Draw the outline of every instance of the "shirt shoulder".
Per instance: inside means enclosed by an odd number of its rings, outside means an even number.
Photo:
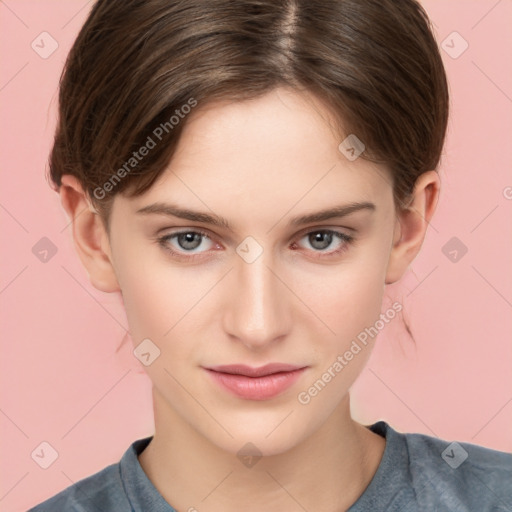
[[[353,512],[373,512],[377,510],[386,510],[386,512],[512,512],[512,454],[464,442],[452,442],[423,434],[398,432],[382,420],[367,427],[387,440],[383,455],[376,472],[368,486],[360,497],[348,511]]]
[[[108,466],[94,474],[76,482],[53,496],[32,508],[27,512],[96,512],[100,510],[104,512],[114,511],[119,512],[131,512],[132,509],[124,491],[120,473],[120,468],[118,463]]]
[[[139,462],[138,457],[151,441],[154,436],[149,436],[134,441],[125,452],[118,463],[112,464],[100,471],[77,482],[47,500],[32,508],[28,512],[143,512],[147,511],[156,512],[177,512],[174,508],[164,499],[148,478]]]
[[[449,510],[455,512],[469,511],[490,512],[506,511],[512,512],[512,454],[464,442],[452,442],[422,434],[399,434],[404,437],[409,457],[409,471],[416,498],[420,509],[431,510]]]

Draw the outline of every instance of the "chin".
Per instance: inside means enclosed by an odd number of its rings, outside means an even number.
[[[285,453],[292,449],[301,443],[303,439],[297,431],[295,436],[273,434],[268,437],[261,432],[243,431],[239,432],[232,432],[234,439],[226,438],[214,440],[210,439],[218,448],[238,458],[242,464],[249,466],[256,460],[261,457],[277,456]]]
[[[299,418],[298,410],[287,408],[279,413],[268,414],[262,418],[260,413],[241,415],[223,423],[231,436],[218,430],[213,437],[211,430],[201,432],[203,436],[220,449],[239,457],[252,450],[254,455],[271,456],[283,454],[303,443],[315,430],[315,425],[308,425],[307,418]]]

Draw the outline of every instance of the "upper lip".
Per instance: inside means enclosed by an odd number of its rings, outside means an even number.
[[[271,363],[257,368],[241,364],[229,365],[223,365],[208,367],[206,369],[218,372],[237,375],[242,375],[250,377],[258,377],[265,376],[281,372],[288,372],[305,368],[302,366],[280,363]]]

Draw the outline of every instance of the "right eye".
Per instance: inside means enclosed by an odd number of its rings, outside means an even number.
[[[200,248],[204,239],[212,240],[206,232],[193,230],[182,230],[177,232],[171,233],[158,238],[157,240],[160,246],[173,255],[186,258],[191,258],[201,255],[204,251],[194,251],[198,248]],[[170,241],[176,241],[176,245],[171,245]]]

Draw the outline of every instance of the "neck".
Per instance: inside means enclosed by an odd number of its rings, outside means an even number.
[[[369,483],[376,471],[384,450],[385,440],[350,418],[349,395],[345,397],[322,427],[302,443],[283,453],[276,455],[263,457],[255,464],[244,466],[236,456],[221,449],[190,427],[176,412],[171,410],[154,388],[155,434],[153,440],[139,456],[139,462],[150,480],[167,502],[178,510],[199,510],[206,512],[228,512],[240,510],[240,503],[244,503],[244,510],[251,511],[314,510],[318,512],[345,511],[357,500]]]

